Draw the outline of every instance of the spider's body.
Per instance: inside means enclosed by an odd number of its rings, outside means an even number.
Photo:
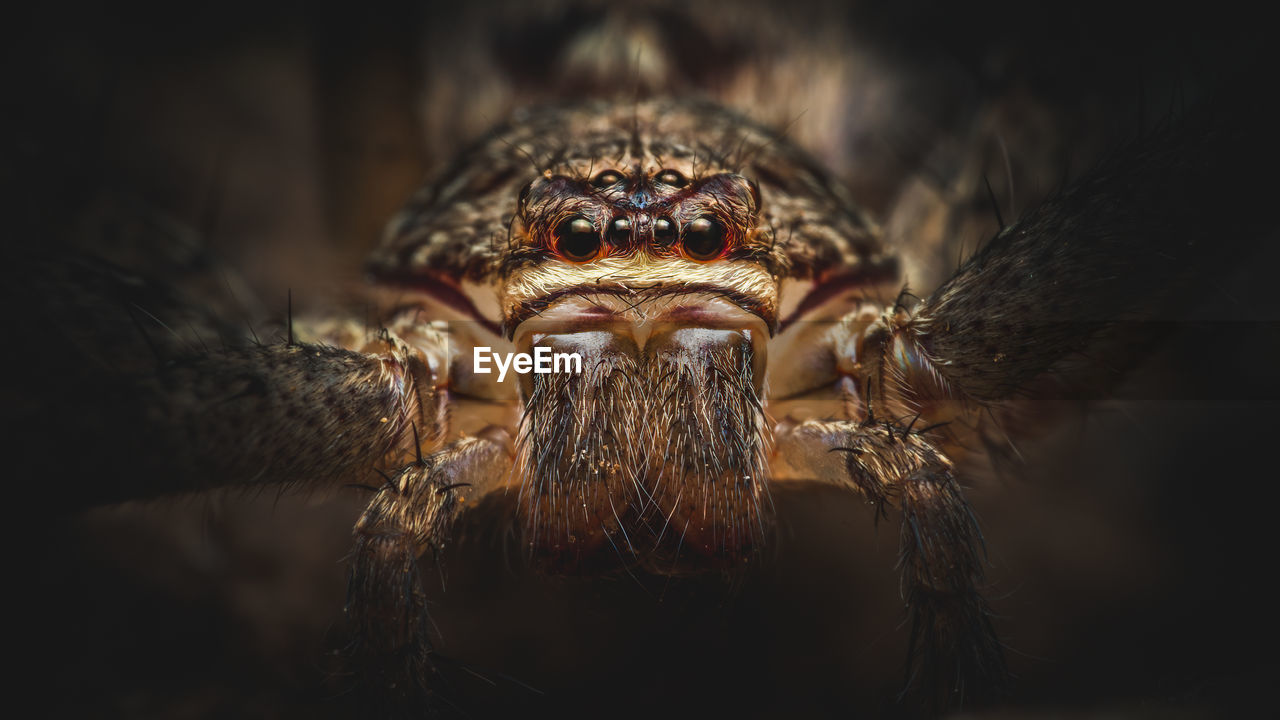
[[[225,309],[201,305],[212,295],[168,272],[170,264],[209,276],[201,262],[143,263],[134,275],[88,253],[30,253],[33,268],[11,285],[39,302],[32,327],[51,328],[64,348],[42,371],[63,382],[31,412],[81,402],[70,423],[99,467],[129,470],[120,482],[102,482],[76,471],[72,508],[234,485],[355,486],[371,496],[353,531],[343,656],[378,708],[413,709],[436,697],[440,658],[421,571],[475,517],[516,533],[525,558],[547,576],[743,577],[775,543],[779,525],[774,497],[783,488],[815,487],[856,496],[899,524],[901,593],[910,624],[908,684],[948,707],[995,695],[1007,680],[1004,654],[984,594],[984,545],[962,487],[964,462],[1037,427],[1003,422],[1051,386],[1105,391],[1135,355],[1118,322],[1179,309],[1189,286],[1213,274],[1226,256],[1212,245],[1223,229],[1204,207],[1261,207],[1259,187],[1228,183],[1257,127],[1194,111],[1132,143],[999,231],[940,285],[915,296],[904,290],[906,258],[823,162],[786,136],[708,98],[687,99],[674,79],[678,52],[637,70],[633,91],[595,93],[608,99],[526,107],[455,158],[407,203],[367,263],[369,315],[291,313],[280,342],[204,345],[202,336],[233,336]],[[542,348],[580,356],[583,371],[499,376],[475,366],[476,349],[526,353]],[[631,58],[649,26],[609,21],[585,34]],[[1273,220],[1245,211],[1231,219],[1230,238],[1259,237]],[[581,73],[613,67],[568,59],[565,84],[601,80]],[[140,313],[173,330],[164,337],[149,333]],[[62,416],[45,412],[45,427],[61,426]]]

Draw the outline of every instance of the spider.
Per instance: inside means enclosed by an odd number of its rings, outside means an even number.
[[[1239,157],[1239,137],[1194,114],[1145,135],[1006,225],[935,288],[915,294],[905,287],[902,260],[852,191],[784,132],[706,98],[641,92],[603,100],[549,102],[522,109],[456,158],[409,201],[366,264],[374,315],[288,313],[279,340],[209,347],[200,337],[228,337],[232,312],[188,308],[205,293],[78,258],[38,258],[42,297],[57,298],[41,322],[65,327],[64,307],[96,307],[75,345],[125,379],[96,388],[119,423],[145,429],[134,446],[112,434],[110,457],[131,456],[131,480],[87,485],[77,501],[84,506],[220,486],[352,487],[368,500],[354,527],[344,619],[343,660],[380,711],[434,706],[442,671],[424,569],[438,567],[462,525],[488,522],[512,534],[525,562],[550,576],[742,582],[771,552],[779,522],[775,496],[795,488],[825,487],[865,501],[878,521],[897,524],[901,597],[908,629],[905,685],[936,711],[997,698],[1008,679],[1005,650],[986,597],[984,536],[963,489],[963,463],[1013,447],[1021,408],[1074,382],[1106,386],[1092,374],[1130,359],[1132,339],[1115,337],[1121,320],[1164,311],[1215,259],[1203,207],[1227,198],[1212,182]],[[540,348],[580,357],[580,372],[484,373],[479,352],[535,354]],[[163,308],[184,306],[183,330]],[[1262,221],[1245,219],[1241,231],[1257,234]],[[157,334],[150,321],[177,329]]]

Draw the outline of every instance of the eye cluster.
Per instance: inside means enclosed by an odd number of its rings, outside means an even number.
[[[677,254],[698,261],[710,261],[722,257],[729,244],[729,232],[722,220],[712,214],[703,214],[682,223],[666,212],[659,212],[648,223],[653,245],[659,252]],[[632,242],[635,221],[627,214],[614,215],[601,228],[588,215],[576,214],[558,222],[553,231],[552,247],[561,257],[572,262],[590,262],[608,254],[610,249],[623,248]],[[689,185],[689,179],[676,170],[664,169],[652,178],[657,190],[678,190]],[[611,169],[599,172],[589,182],[597,191],[615,188],[627,179],[619,172]]]
[[[713,215],[702,215],[682,224],[665,215],[652,220],[652,231],[655,246],[664,252],[673,252],[698,261],[710,261],[722,257],[728,246],[729,234],[723,222]],[[553,250],[570,262],[590,262],[608,254],[609,248],[620,248],[628,243],[632,233],[632,221],[626,217],[614,217],[605,228],[597,227],[586,215],[575,215],[561,221],[553,231]]]

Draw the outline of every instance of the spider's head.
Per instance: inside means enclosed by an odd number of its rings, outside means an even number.
[[[521,431],[517,471],[531,549],[558,570],[582,571],[627,555],[657,571],[730,566],[750,557],[770,525],[766,475],[770,432],[763,413],[768,348],[788,319],[897,271],[873,232],[816,164],[782,138],[722,109],[696,103],[649,101],[635,105],[586,105],[528,114],[480,145],[419,197],[397,224],[371,267],[382,283],[419,289],[479,322],[524,354],[541,348],[582,357],[582,372],[527,373],[518,377]]]
[[[633,104],[602,102],[519,111],[510,125],[493,131],[416,194],[392,223],[368,266],[374,280],[401,293],[418,290],[453,311],[509,337],[527,312],[570,281],[588,281],[623,291],[649,285],[702,282],[753,296],[739,298],[773,330],[782,329],[831,296],[833,289],[847,291],[897,279],[897,261],[881,244],[875,226],[861,214],[841,186],[810,157],[781,136],[719,106],[699,102],[656,99]],[[634,282],[622,283],[616,275],[635,271]]]
[[[697,172],[692,162],[643,157],[626,166],[593,172],[591,166],[547,171],[524,188],[513,223],[513,246],[503,259],[501,305],[506,326],[511,331],[569,296],[599,299],[595,302],[578,303],[578,314],[584,322],[625,316],[642,323],[656,315],[680,314],[693,323],[700,314],[715,322],[714,313],[705,304],[673,301],[672,296],[715,296],[755,317],[770,333],[777,325],[778,282],[787,258],[777,253],[771,229],[760,225],[760,193],[756,183],[732,171]]]
[[[691,163],[644,157],[618,167],[592,172],[590,166],[545,172],[523,190],[513,225],[514,248],[505,256],[500,301],[505,327],[521,352],[561,336],[604,332],[632,344],[640,354],[660,347],[675,329],[694,328],[719,331],[725,338],[736,334],[748,340],[756,358],[753,384],[758,393],[763,384],[765,341],[777,326],[778,268],[786,259],[775,254],[771,231],[759,225],[759,188],[745,176],[724,170],[698,175]],[[703,332],[698,342],[705,344],[710,336]]]

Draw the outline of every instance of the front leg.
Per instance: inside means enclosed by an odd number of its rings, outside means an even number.
[[[985,550],[977,521],[954,474],[954,464],[931,444],[919,428],[871,419],[864,421],[811,421],[778,429],[778,453],[795,475],[855,490],[875,504],[878,517],[892,507],[901,514],[900,566],[903,597],[911,619],[911,642],[907,679],[908,690],[918,682],[936,709],[955,707],[992,696],[1007,676],[1002,649],[991,622],[989,608],[981,593]]]
[[[492,427],[473,437],[462,438],[430,456],[419,456],[393,474],[389,474],[356,525],[345,612],[351,639],[346,651],[351,665],[360,675],[359,683],[380,716],[431,703],[432,692],[428,682],[436,670],[432,661],[431,624],[418,574],[418,559],[428,551],[437,552],[447,544],[453,523],[463,508],[506,484],[512,463],[512,443],[509,431]]]

